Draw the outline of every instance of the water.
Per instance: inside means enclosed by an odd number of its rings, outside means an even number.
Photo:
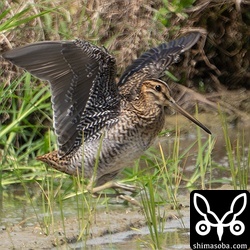
[[[84,222],[91,221],[87,225],[84,232],[88,232],[88,236],[81,242],[77,242],[77,238],[84,226],[80,224],[81,218],[84,214],[79,213],[79,199],[69,199],[64,201],[61,205],[57,203],[53,204],[53,217],[50,213],[48,204],[44,204],[41,198],[41,190],[37,183],[34,182],[27,185],[30,199],[26,196],[25,191],[21,185],[12,185],[8,187],[0,193],[0,249],[12,249],[13,247],[26,249],[29,248],[41,249],[39,248],[52,249],[89,249],[93,250],[102,249],[150,249],[150,239],[148,226],[146,225],[142,211],[138,208],[124,206],[118,203],[114,200],[112,204],[107,207],[107,203],[102,203],[100,200],[96,210],[87,213],[91,218],[86,217]],[[163,229],[163,233],[160,238],[165,249],[189,249],[189,193],[180,191],[178,198],[186,207],[181,210],[182,217],[168,207],[162,207],[164,213],[173,218],[166,221]],[[224,170],[220,168],[212,173],[214,178],[227,180],[231,177],[225,147],[225,143],[222,134],[221,128],[217,127],[214,131],[216,138],[216,143],[212,155],[213,161],[218,163],[218,165],[223,166]],[[193,174],[197,151],[197,147],[193,147],[189,152],[189,156],[186,160],[185,167],[185,175]],[[196,134],[190,133],[180,138],[180,144],[183,149],[188,148],[195,140]],[[244,150],[246,158],[249,150],[250,136],[250,130],[246,128],[244,136]],[[166,152],[171,153],[171,149],[173,145],[174,138],[165,137],[162,141]],[[234,148],[238,137],[242,137],[237,130],[231,128],[229,132],[232,144]],[[46,230],[46,220],[50,226]],[[66,236],[68,244],[63,244]],[[204,133],[204,141],[208,138]],[[246,162],[245,158],[241,160]],[[228,188],[223,185],[222,188]],[[48,236],[44,235],[48,232]]]

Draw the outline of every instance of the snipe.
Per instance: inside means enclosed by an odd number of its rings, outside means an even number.
[[[200,35],[197,31],[188,35],[161,45],[148,51],[132,63],[125,71],[117,84],[115,80],[116,74],[116,65],[115,60],[108,52],[85,41],[77,40],[73,41],[43,42],[32,44],[6,52],[2,56],[17,65],[25,69],[37,77],[49,81],[51,89],[54,124],[54,129],[57,136],[59,150],[38,157],[38,159],[46,163],[53,168],[71,175],[76,175],[84,173],[84,178],[90,178],[89,188],[93,193],[115,184],[109,185],[111,180],[125,167],[130,165],[152,144],[163,127],[166,119],[164,109],[172,107],[210,134],[210,131],[202,124],[180,107],[171,97],[168,85],[159,79],[164,73],[170,64],[174,63],[178,60],[179,54],[191,48],[198,40]],[[97,162],[97,167],[95,172],[94,167]],[[96,187],[92,189],[94,183]]]

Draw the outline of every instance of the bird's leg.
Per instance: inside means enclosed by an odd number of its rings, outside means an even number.
[[[134,198],[132,196],[126,195],[120,194],[122,195],[118,195],[117,198],[119,198],[125,201],[125,203],[132,203],[130,204],[135,205],[141,207],[143,206]]]
[[[129,192],[135,193],[137,192],[139,188],[135,186],[130,185],[116,182],[111,181],[99,186],[95,187],[93,187],[93,182],[91,181],[87,187],[87,190],[91,192],[93,194],[97,193],[104,190],[108,188],[112,188],[116,190],[117,189],[121,189],[127,191],[131,191]]]
[[[93,187],[93,180],[92,180],[87,187],[87,189],[90,193],[94,195],[102,196],[104,195],[98,193],[108,188],[112,188],[118,193],[114,194],[106,194],[103,196],[107,197],[115,197],[121,199],[134,205],[139,206],[141,207],[140,203],[134,198],[131,196],[118,192],[116,189],[122,189],[126,191],[132,192],[133,194],[137,193],[137,191],[141,189],[138,187],[121,183],[111,181],[99,186],[95,187]]]
[[[113,184],[112,188],[116,190],[116,189],[120,189],[131,192],[132,193],[137,193],[139,189],[140,190],[142,189],[138,187],[133,185],[130,185],[118,182],[113,182]]]
[[[115,183],[115,185],[114,189],[119,188],[123,189],[132,193],[131,195],[122,194],[118,192],[118,194],[117,198],[124,200],[125,204],[132,203],[130,204],[135,205],[141,207],[140,201],[139,203],[134,197],[138,192],[139,191],[141,191],[141,188],[132,185],[128,185],[121,183]]]

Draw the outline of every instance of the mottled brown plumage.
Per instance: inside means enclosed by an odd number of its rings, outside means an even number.
[[[94,183],[99,186],[104,184],[103,188],[93,188],[93,192],[101,190],[106,187],[105,183],[112,180],[124,167],[129,166],[152,144],[165,124],[165,109],[171,106],[209,133],[207,128],[177,105],[171,96],[168,84],[158,79],[163,75],[169,65],[177,61],[179,54],[187,50],[195,44],[199,38],[199,33],[195,32],[149,50],[128,67],[117,84],[115,81],[116,73],[115,59],[104,50],[85,41],[78,40],[74,41],[44,42],[33,44],[4,53],[3,57],[7,59],[38,77],[49,81],[51,86],[54,127],[58,140],[59,150],[38,157],[38,159],[45,162],[53,168],[71,175],[81,175],[85,178],[90,179],[90,190]]]

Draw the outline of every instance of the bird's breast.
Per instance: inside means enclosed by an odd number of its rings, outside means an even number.
[[[103,135],[98,139],[86,141],[78,150],[74,164],[79,165],[84,161],[84,175],[89,178],[93,173],[94,166],[98,165],[97,172],[97,178],[105,174],[114,172],[130,166],[132,165],[134,161],[140,157],[146,149],[150,147],[161,130],[164,124],[164,117],[158,117],[157,120],[152,118],[148,119],[144,117],[139,117],[134,114],[124,115],[122,114],[116,123],[106,127],[102,131]],[[80,158],[82,162],[78,162]]]

